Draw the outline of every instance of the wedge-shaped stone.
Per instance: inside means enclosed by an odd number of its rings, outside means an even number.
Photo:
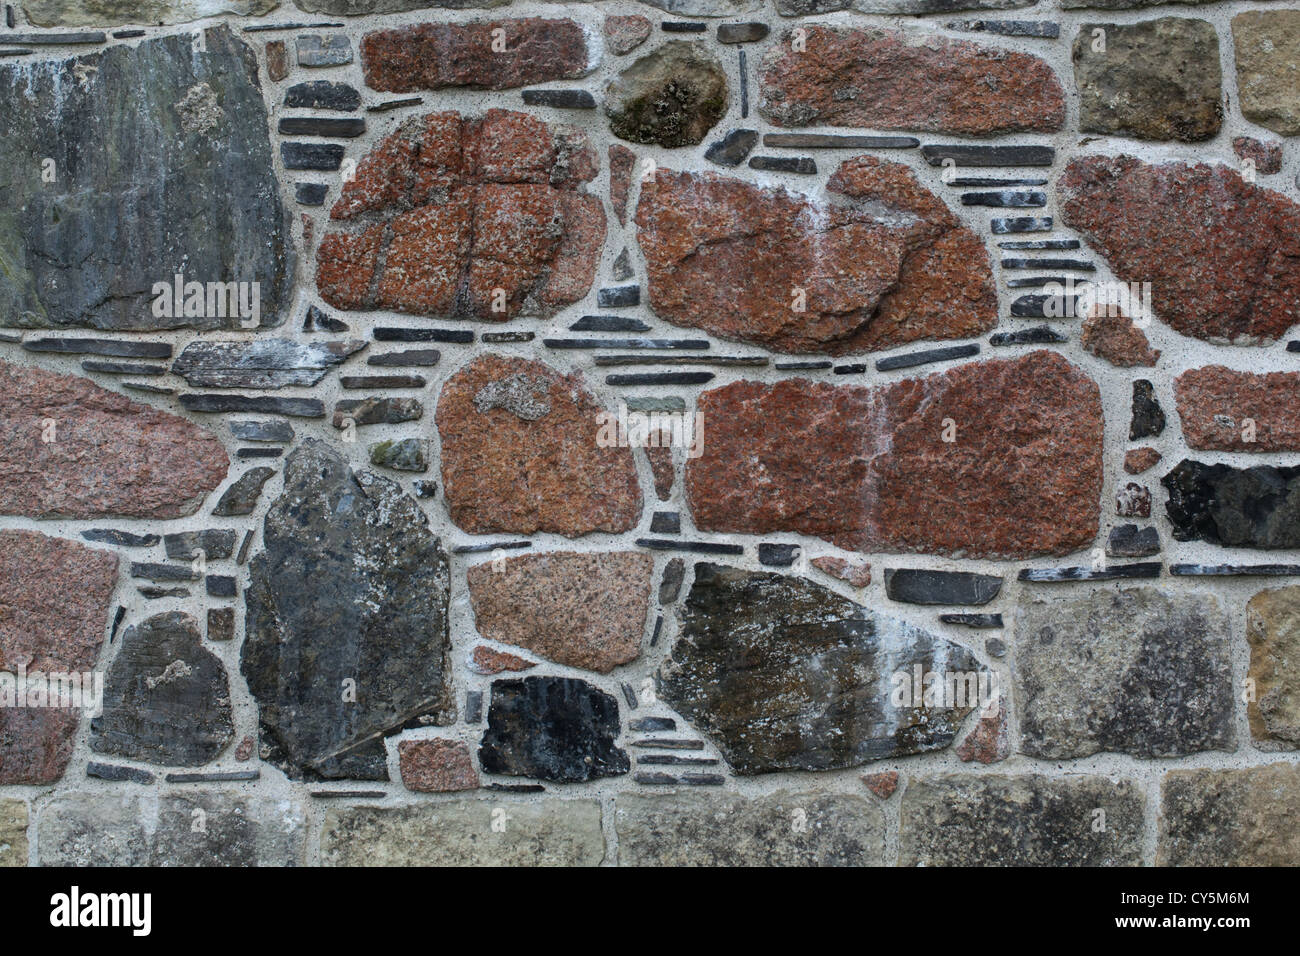
[[[314,385],[334,366],[367,346],[364,340],[347,340],[301,343],[285,339],[259,339],[261,340],[220,342],[196,341],[188,345],[172,365],[172,372],[183,377],[191,386],[276,389],[293,385]]]

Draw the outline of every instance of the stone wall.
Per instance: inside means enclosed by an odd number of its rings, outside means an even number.
[[[1300,5],[1284,1],[1163,5],[1146,0],[616,0],[563,4],[397,0],[13,0],[0,27],[0,795],[0,864],[952,864],[1300,864],[1300,344],[1287,336],[1300,319]]]

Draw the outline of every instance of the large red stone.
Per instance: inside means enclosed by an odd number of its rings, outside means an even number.
[[[1102,469],[1103,418],[1098,386],[1057,353],[1038,351],[1017,359],[974,362],[938,374],[877,387],[843,386],[797,379],[771,384],[743,381],[703,393],[697,406],[706,423],[703,455],[686,463],[686,494],[697,528],[746,534],[793,532],[819,537],[845,549],[1007,559],[1066,554],[1091,544],[1098,532]]]
[[[583,134],[569,127],[548,125],[523,113],[494,109],[475,119],[453,112],[432,113],[406,121],[362,159],[330,214],[337,225],[322,238],[317,255],[317,286],[324,300],[339,309],[385,309],[421,315],[503,321],[522,314],[547,315],[583,297],[591,286],[607,227],[601,202],[582,188],[598,174],[598,158]]]
[[[182,418],[133,401],[83,378],[0,362],[0,513],[41,518],[87,518],[114,516],[167,519],[191,514],[226,477],[230,459],[217,436]]]
[[[1249,452],[1300,451],[1300,372],[1251,373],[1213,365],[1186,371],[1174,380],[1175,399],[1186,444],[1193,449]]]
[[[530,534],[544,530],[572,537],[594,531],[624,532],[636,525],[643,503],[631,448],[599,445],[601,409],[578,372],[566,377],[543,363],[486,353],[455,373],[442,388],[435,418],[441,441],[441,462],[444,493],[453,523],[469,533],[509,532]]]
[[[660,170],[642,186],[635,217],[647,268],[649,303],[657,314],[670,321],[785,352],[821,352],[835,355],[882,349],[918,340],[970,337],[992,328],[997,322],[997,301],[984,243],[903,165],[864,156],[843,162],[826,186],[840,198],[835,203],[819,203],[781,189],[766,189],[726,176]]]
[[[777,126],[793,127],[819,125],[926,131],[982,136],[1025,131],[1055,131],[1062,127],[1065,117],[1064,95],[1060,81],[1047,63],[1038,57],[965,41],[907,34],[900,31],[804,26],[806,37],[801,50],[790,33],[768,50],[760,70],[760,114]]]
[[[62,777],[71,758],[81,711],[76,708],[24,707],[0,706],[0,785],[38,785],[55,783]]]
[[[1296,322],[1300,308],[1300,206],[1283,195],[1245,182],[1237,172],[1225,166],[1181,163],[1149,164],[1130,156],[1092,156],[1071,162],[1057,183],[1062,222],[1083,233],[1094,248],[1104,256],[1121,282],[1149,283],[1154,315],[1181,333],[1215,343],[1254,344],[1274,341]]]

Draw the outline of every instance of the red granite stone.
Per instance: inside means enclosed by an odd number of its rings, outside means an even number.
[[[440,739],[398,741],[399,766],[403,783],[408,790],[419,792],[453,792],[477,789],[480,782],[468,747],[464,742]]]
[[[616,56],[625,55],[640,46],[650,35],[654,25],[649,19],[640,15],[612,15],[605,18],[603,30],[608,49]]]
[[[857,588],[863,588],[870,584],[871,578],[871,564],[859,561],[853,562],[834,556],[822,556],[810,559],[810,563],[820,570]]]
[[[1257,452],[1300,451],[1300,372],[1251,373],[1213,365],[1186,371],[1174,380],[1175,399],[1185,441],[1190,448],[1206,450]]]
[[[1127,315],[1111,313],[1121,311],[1100,306],[1094,306],[1081,326],[1081,343],[1085,351],[1097,356],[1118,367],[1153,367],[1159,359],[1161,351],[1152,348],[1146,336]]]
[[[1126,452],[1124,462],[1124,468],[1127,473],[1136,475],[1144,472],[1155,466],[1162,458],[1161,454],[1153,448],[1149,447],[1133,449]]]
[[[478,645],[473,649],[470,660],[470,669],[476,673],[489,676],[507,672],[519,672],[528,670],[536,666],[534,662],[510,653],[499,651],[484,645]]]
[[[1234,152],[1240,159],[1248,160],[1254,164],[1254,171],[1259,174],[1272,175],[1281,171],[1283,159],[1282,145],[1277,141],[1265,142],[1251,137],[1237,136],[1232,141]]]
[[[0,785],[40,785],[54,783],[61,779],[72,756],[81,712],[79,708],[22,707],[7,705],[0,708]]]
[[[864,784],[874,795],[883,800],[889,799],[897,789],[900,781],[900,775],[896,770],[863,775],[861,778]]]
[[[999,700],[995,712],[986,715],[982,713],[973,728],[954,750],[960,761],[967,762],[975,761],[986,765],[1005,760],[1010,753],[1006,722],[1006,710],[1004,701]]]
[[[627,218],[627,206],[632,174],[636,161],[636,155],[630,148],[616,144],[609,147],[608,153],[610,172],[610,201],[620,225],[625,225]]]
[[[675,482],[676,472],[671,432],[662,429],[655,440],[657,444],[648,442],[644,450],[650,465],[652,477],[657,497],[664,501],[669,499]]]

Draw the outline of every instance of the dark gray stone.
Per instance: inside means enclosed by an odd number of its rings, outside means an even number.
[[[82,532],[81,536],[88,541],[126,547],[147,547],[155,545],[160,542],[160,535],[151,533],[141,534],[113,529],[91,529]]]
[[[172,365],[172,371],[196,387],[256,388],[275,389],[296,385],[314,385],[331,369],[368,345],[364,340],[355,340],[301,343],[285,339],[258,339],[250,341],[194,342],[188,344]]]
[[[810,157],[779,157],[759,156],[751,158],[748,162],[749,168],[760,171],[780,172],[810,175],[814,175],[818,172],[815,160]]]
[[[300,182],[295,185],[295,199],[299,204],[309,206],[323,206],[327,196],[329,187],[323,184]]]
[[[1108,580],[1158,578],[1162,567],[1160,562],[1140,563],[1102,567],[1083,567],[1079,566],[1035,569],[1026,568],[1018,572],[1017,580],[1027,582],[1050,583],[1062,583],[1082,581],[1103,581]]]
[[[1154,527],[1140,528],[1133,523],[1114,527],[1109,535],[1106,547],[1106,555],[1114,557],[1136,558],[1152,556],[1160,553],[1161,547],[1158,530]]]
[[[598,292],[598,306],[602,308],[614,308],[635,306],[640,304],[640,289],[638,285],[624,285],[626,286],[601,288]]]
[[[325,67],[345,65],[352,62],[353,58],[350,39],[346,35],[338,34],[326,36],[315,34],[305,34],[296,37],[296,49],[298,64],[304,67]]]
[[[788,544],[761,542],[758,548],[759,563],[765,566],[788,567],[794,563],[800,551],[800,546],[796,544]]]
[[[1247,547],[1263,549],[1300,549],[1300,466],[1281,466],[1261,465],[1243,469],[1224,464],[1210,464],[1184,459],[1160,480],[1169,493],[1166,509],[1175,539],[1181,541],[1199,540],[1227,547]]]
[[[1001,264],[1004,269],[1058,269],[1072,271],[1093,272],[1097,270],[1094,263],[1088,261],[1075,259],[1033,258],[1012,257],[1002,259]]]
[[[655,512],[652,517],[650,532],[656,534],[681,534],[681,517],[679,512]]]
[[[1038,344],[1049,344],[1062,343],[1068,341],[1068,335],[1057,331],[1048,326],[1044,325],[1031,328],[993,334],[990,338],[990,346],[1004,346]]]
[[[363,135],[366,130],[365,120],[360,118],[314,117],[282,117],[279,122],[278,131],[281,135],[314,136],[333,138],[354,138]]]
[[[170,358],[172,354],[172,347],[169,343],[77,338],[46,338],[34,339],[23,342],[24,350],[37,353],[44,352],[71,354],[95,354],[119,357],[160,358]]]
[[[240,668],[260,709],[262,756],[295,779],[389,779],[383,737],[407,726],[454,720],[447,613],[449,586],[448,561],[421,508],[391,480],[368,472],[353,473],[341,456],[319,441],[305,441],[286,461],[283,493],[268,510],[263,529],[264,552],[252,559],[245,597],[247,613]]]
[[[86,776],[116,782],[131,782],[143,784],[150,784],[154,782],[156,776],[151,772],[136,768],[91,761],[86,765]]]
[[[203,393],[187,393],[180,396],[181,406],[190,411],[204,413],[247,413],[280,414],[292,417],[319,418],[324,416],[324,403],[318,399],[302,398],[284,398],[268,396],[251,396]]]
[[[717,28],[717,38],[720,43],[732,44],[756,42],[766,38],[770,31],[769,27],[761,22],[738,23],[720,24]]]
[[[419,328],[381,327],[373,329],[373,337],[375,341],[407,342],[436,342],[454,344],[471,344],[474,340],[474,332],[467,330]]]
[[[944,26],[949,29],[968,32],[983,32],[1007,36],[1018,36],[1044,38],[1058,38],[1060,33],[1059,23],[1048,21],[1006,20],[967,20],[949,21]]]
[[[768,147],[808,149],[889,149],[912,148],[919,146],[919,139],[907,136],[869,136],[845,134],[785,133],[765,133],[763,137],[763,144]]]
[[[954,144],[950,145],[928,145],[921,147],[922,156],[930,166],[942,166],[945,159],[951,159],[959,166],[987,167],[998,166],[1051,166],[1055,157],[1055,148],[1048,146],[992,146]]]
[[[213,516],[236,516],[249,514],[253,511],[260,496],[263,486],[276,471],[270,467],[259,466],[248,470],[224,492],[213,512]]]
[[[374,465],[401,471],[422,473],[428,470],[428,440],[412,438],[398,440],[378,442],[369,446],[369,460]]]
[[[384,353],[375,355],[370,355],[367,360],[367,365],[383,367],[429,367],[436,366],[440,360],[442,354],[436,349],[412,349],[401,352]]]
[[[232,436],[238,439],[248,441],[277,442],[288,442],[294,439],[294,430],[288,422],[271,420],[269,421],[231,421],[229,425]]]
[[[229,558],[233,554],[237,532],[233,529],[208,529],[206,530],[174,533],[165,535],[163,540],[167,556],[171,559],[190,560],[196,551],[203,553],[208,560],[219,560]]]
[[[718,165],[726,167],[735,167],[745,160],[759,141],[758,131],[747,129],[737,129],[731,131],[722,139],[711,144],[705,152],[705,159]]]
[[[673,604],[677,599],[684,579],[685,569],[685,561],[680,558],[672,558],[665,567],[658,593],[658,599],[661,605]]]
[[[88,372],[96,372],[105,374],[126,375],[160,376],[167,373],[167,366],[134,363],[103,361],[86,359],[81,362],[82,369]]]
[[[286,169],[296,170],[333,171],[340,168],[345,151],[343,145],[294,142],[281,142],[282,161]]]
[[[990,229],[993,234],[1009,234],[1044,231],[1050,231],[1053,227],[1053,217],[996,217],[990,220]],[[1043,284],[1052,280],[1043,280]]]
[[[942,361],[975,356],[979,354],[981,348],[976,344],[967,344],[919,351],[907,354],[882,358],[875,363],[878,371],[886,371],[912,367]]]
[[[1129,432],[1130,441],[1161,435],[1166,423],[1166,417],[1154,393],[1153,385],[1149,380],[1139,379],[1132,383],[1132,415]]]
[[[1045,293],[1035,293],[1020,296],[1013,300],[1010,307],[1010,314],[1017,318],[1081,318],[1080,297]]]
[[[1046,205],[1046,193],[1039,191],[1015,190],[999,190],[990,192],[963,193],[960,198],[961,205],[1000,208],[1016,208],[1041,207]]]
[[[190,581],[196,580],[197,576],[192,566],[188,564],[177,564],[134,562],[131,565],[131,577],[160,582]]]
[[[335,406],[333,417],[334,428],[344,428],[350,420],[355,427],[378,424],[396,424],[420,419],[424,412],[423,404],[416,398],[390,398],[373,397],[359,400],[341,400]]]
[[[955,572],[920,569],[884,569],[886,595],[892,600],[921,605],[966,605],[977,606],[989,603],[1000,593],[1003,581],[1001,577],[967,572]]]
[[[521,94],[524,105],[564,109],[595,109],[596,102],[592,94],[584,90],[564,89],[524,90]]]
[[[572,331],[627,332],[639,332],[648,331],[651,327],[643,321],[634,317],[617,315],[588,315],[582,317],[568,328]]]
[[[624,281],[633,277],[634,271],[630,263],[630,253],[627,247],[624,247],[618,255],[612,265],[611,272],[612,278],[616,281]]]
[[[296,84],[285,92],[284,107],[332,110],[346,112],[356,111],[361,106],[361,96],[357,89],[345,83],[325,81],[314,81]]]
[[[605,377],[606,384],[614,386],[693,385],[706,384],[716,376],[714,372],[665,372],[612,374]]]
[[[943,623],[953,624],[968,627],[982,629],[1003,627],[1003,619],[1001,614],[971,613],[952,613],[950,614],[941,614],[938,619]]]
[[[346,375],[340,377],[340,383],[344,389],[398,389],[421,388],[428,383],[423,376],[411,374],[407,375]]]
[[[235,577],[221,575],[207,575],[205,579],[206,591],[209,597],[237,597],[237,587]]]

